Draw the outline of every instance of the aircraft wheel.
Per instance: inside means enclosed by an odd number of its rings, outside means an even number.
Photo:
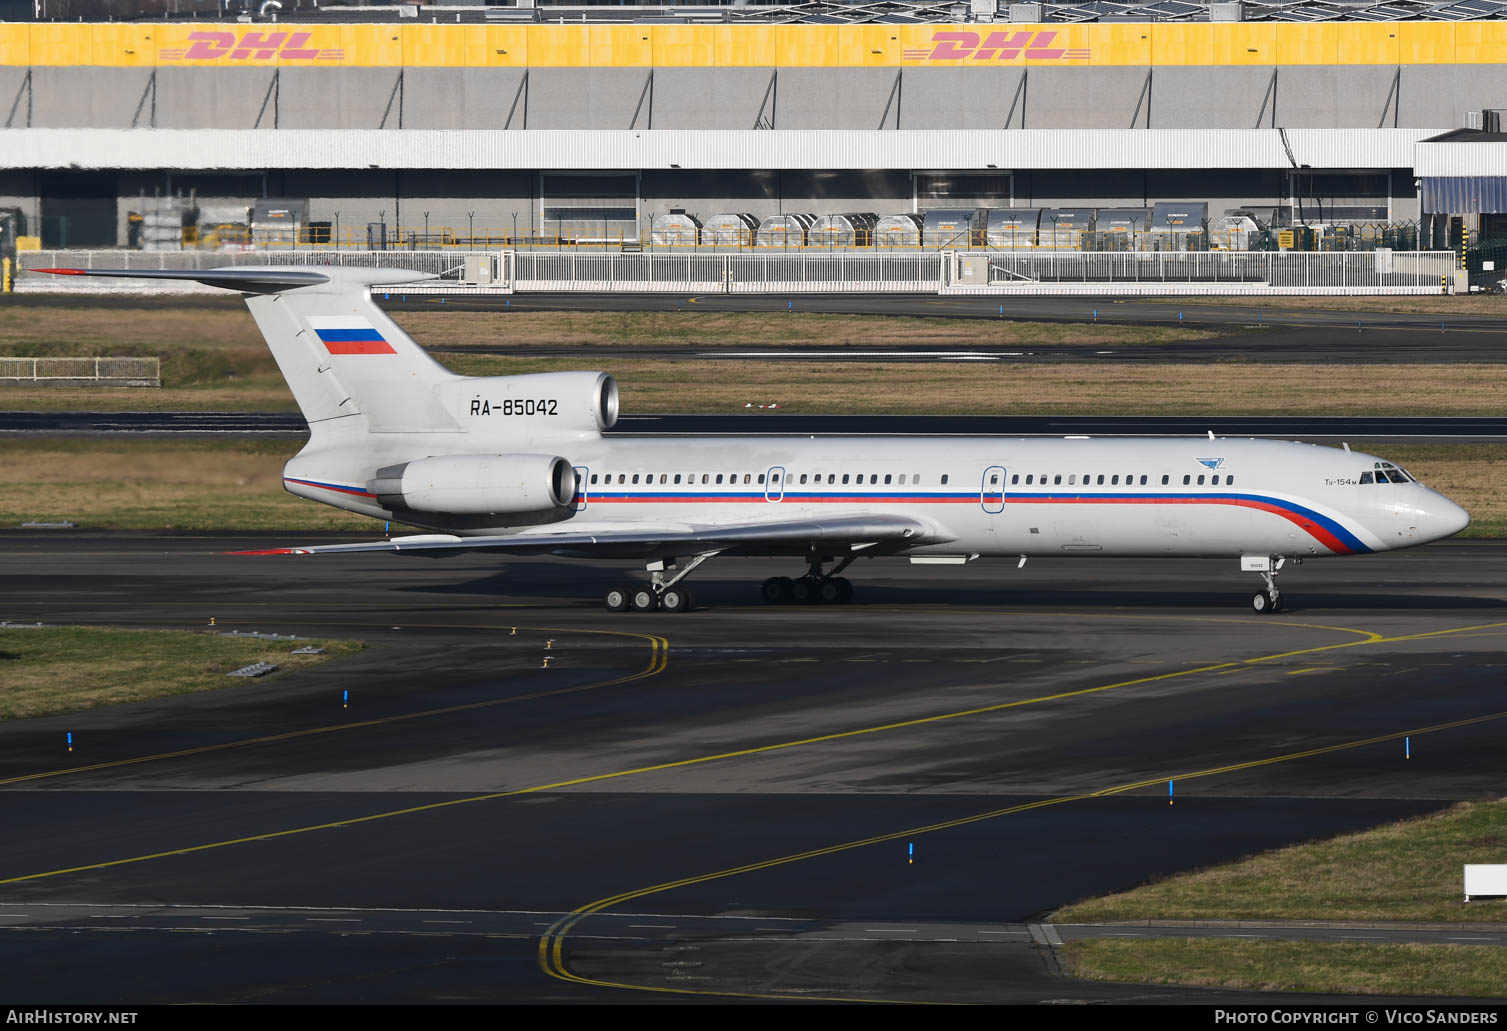
[[[1270,615],[1280,610],[1280,604],[1263,590],[1254,594],[1252,598],[1252,607],[1254,612],[1259,615]]]
[[[761,594],[766,603],[773,604],[786,604],[790,602],[792,593],[793,581],[786,577],[774,577],[766,580],[761,587]]]
[[[622,612],[627,610],[631,603],[631,588],[616,586],[607,589],[603,598],[605,608],[612,612]]]
[[[635,612],[653,612],[659,605],[659,599],[654,590],[649,586],[635,588],[631,593],[631,606]]]
[[[660,593],[659,600],[660,607],[666,612],[679,613],[687,611],[693,606],[692,598],[689,592],[681,588],[671,587]]]
[[[839,583],[834,579],[826,579],[821,581],[817,587],[817,595],[822,604],[837,604],[843,600],[843,592]]]
[[[791,597],[794,602],[802,604],[808,604],[816,602],[819,598],[816,584],[809,578],[803,577],[792,582]]]
[[[851,602],[854,593],[854,589],[851,581],[844,577],[838,577],[833,580],[838,585],[839,591],[838,603],[845,604]]]

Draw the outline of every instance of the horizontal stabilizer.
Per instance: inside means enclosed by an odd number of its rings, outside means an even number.
[[[308,267],[298,268],[283,266],[240,266],[198,270],[78,269],[61,268],[28,270],[34,272],[58,275],[190,281],[246,293],[272,293],[333,283],[339,286],[367,287],[381,285],[396,285],[437,278],[430,274],[401,269],[340,266],[319,266],[317,271]]]

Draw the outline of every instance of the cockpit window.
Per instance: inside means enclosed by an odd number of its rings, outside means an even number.
[[[1363,473],[1359,483],[1365,484],[1374,482],[1378,484],[1400,484],[1412,482],[1417,482],[1417,478],[1390,462],[1377,461],[1374,465],[1374,471],[1367,473]]]
[[[1365,485],[1374,483],[1374,477],[1372,471],[1368,471],[1361,473],[1359,481],[1360,484]]]

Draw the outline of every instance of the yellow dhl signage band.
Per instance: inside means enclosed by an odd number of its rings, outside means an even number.
[[[585,68],[1110,66],[1507,64],[1507,21],[1490,22],[1107,24],[1037,25],[1008,24],[851,26],[559,25],[497,26],[478,25],[138,24],[0,24],[0,66],[193,67],[580,67]]]

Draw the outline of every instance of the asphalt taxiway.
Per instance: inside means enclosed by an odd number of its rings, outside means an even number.
[[[755,601],[758,580],[789,569],[754,559],[709,564],[693,584],[701,607],[689,614],[611,615],[597,607],[598,592],[631,570],[548,559],[224,556],[268,538],[12,533],[0,535],[3,619],[362,638],[370,648],[322,667],[209,692],[0,725],[0,971],[30,1001],[648,1001],[782,998],[935,1001],[1271,1001],[1266,995],[1082,983],[1060,973],[1049,912],[1068,901],[1281,845],[1501,794],[1507,725],[1507,542],[1449,542],[1414,552],[1310,562],[1283,575],[1290,612],[1262,619],[1245,608],[1254,579],[1218,562],[983,562],[943,571],[882,560],[850,570],[859,594],[849,607],[767,607]]]

